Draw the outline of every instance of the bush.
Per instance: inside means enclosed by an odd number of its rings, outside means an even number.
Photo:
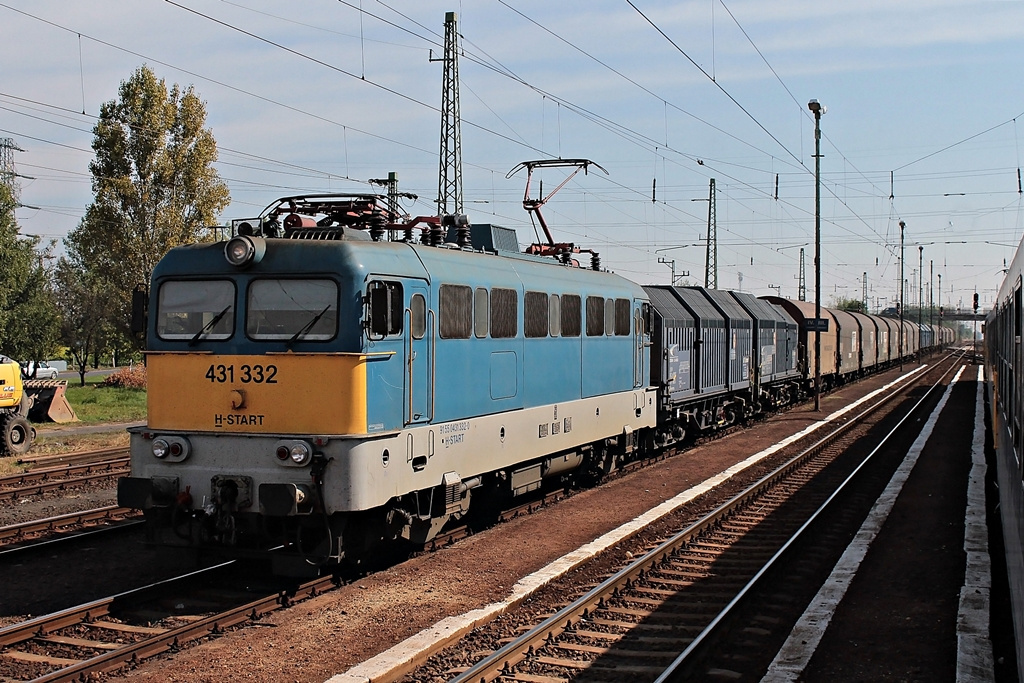
[[[146,370],[144,365],[140,364],[127,368],[123,368],[107,376],[99,385],[103,387],[111,387],[135,389],[146,389],[147,385]]]

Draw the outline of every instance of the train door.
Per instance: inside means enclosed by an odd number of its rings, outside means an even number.
[[[644,358],[644,351],[649,339],[650,305],[644,301],[636,299],[633,306],[633,343],[634,359],[633,363],[634,371],[634,388],[645,386],[646,376]]]
[[[434,410],[433,377],[434,356],[433,340],[435,336],[435,319],[429,304],[429,290],[426,282],[419,280],[408,280],[403,282],[408,297],[405,310],[407,328],[405,362],[406,403],[404,420],[406,425],[432,421]]]

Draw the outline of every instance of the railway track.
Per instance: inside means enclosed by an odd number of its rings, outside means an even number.
[[[40,495],[48,492],[57,491],[113,479],[130,471],[130,458],[125,455],[102,460],[49,466],[30,470],[17,474],[0,477],[0,497],[6,497],[15,500],[25,496]]]
[[[786,551],[799,546],[798,538],[809,529],[808,519],[821,517],[824,501],[845,501],[839,511],[857,508],[836,491],[862,460],[845,454],[883,422],[892,422],[893,400],[911,388],[907,385],[849,420],[706,517],[651,547],[643,557],[636,559],[569,604],[548,613],[541,623],[524,622],[510,635],[508,624],[476,632],[402,680],[451,679],[458,682],[512,680],[546,683],[569,680],[681,680],[689,676],[734,678],[750,641],[776,621],[770,610],[761,609],[758,620],[743,620],[738,627],[732,619],[769,576],[777,578]],[[717,651],[732,657],[728,666],[709,663],[708,653]],[[925,374],[933,381],[941,382],[950,365],[944,363]],[[723,646],[723,635],[730,628],[746,646]],[[850,532],[830,532],[833,542],[844,545]],[[814,570],[790,564],[788,571],[805,577]],[[464,662],[466,652],[478,653],[469,665]],[[925,403],[924,398],[908,411],[908,415]],[[867,476],[875,466],[859,468]]]
[[[59,515],[0,527],[0,555],[13,546],[20,551],[43,543],[80,537],[85,531],[104,531],[122,527],[124,524],[112,525],[132,519],[136,523],[141,515],[138,511],[113,505]]]
[[[336,587],[340,580],[327,576],[286,590],[271,591],[261,596],[240,596],[230,608],[186,615],[156,613],[151,609],[129,610],[126,605],[143,601],[133,596],[145,591],[158,591],[162,603],[198,602],[198,599],[180,600],[168,597],[174,591],[165,583],[112,597],[0,630],[0,675],[15,673],[43,681],[82,680],[98,672],[109,671],[145,658],[177,649],[188,643],[245,622],[257,621],[267,613]],[[577,658],[598,657],[593,648],[609,650],[617,643],[629,644],[627,636],[615,633],[611,623],[598,623],[597,619],[624,624],[620,616],[597,616],[600,601],[586,613],[589,622],[579,622],[579,617],[566,619],[561,630],[571,637],[592,638],[587,631],[602,634],[589,642],[573,643]],[[666,593],[682,584],[702,583],[685,573],[694,574],[693,568],[675,569],[685,575],[671,575],[672,568],[665,565],[661,582],[645,588],[639,604],[619,609],[653,612],[660,610],[652,601],[673,602]],[[643,587],[640,582],[651,575],[654,566],[638,563],[645,572],[638,578],[610,578],[604,583],[617,582],[620,596],[604,597],[604,607],[614,607],[610,600],[621,600],[625,584]],[[696,551],[695,556],[723,557],[740,551],[725,549],[723,538],[714,536]],[[665,634],[654,628],[640,646],[649,655],[651,642],[665,642]],[[742,515],[734,516],[728,525],[719,524],[716,534],[750,523]],[[626,628],[626,634],[641,635],[645,630],[635,614],[636,624]],[[524,510],[506,512],[513,515],[531,511],[543,505],[544,501],[534,501]],[[518,680],[537,681],[551,679],[535,674],[523,673]],[[779,493],[769,493],[758,505],[764,505]],[[734,589],[722,582],[720,592]],[[498,675],[509,670],[503,661]],[[468,534],[467,530],[455,530],[455,534]],[[745,563],[749,555],[743,554],[740,563]],[[854,419],[847,424],[857,424],[861,419]],[[736,549],[745,547],[737,540]],[[578,669],[567,677],[578,676]]]
[[[271,586],[264,578],[238,575],[233,561],[23,622],[0,629],[0,680],[46,682],[91,680],[98,674],[134,664],[146,658],[178,650],[193,641],[221,633],[238,624],[255,621],[274,611],[315,596],[338,585],[338,580],[330,577],[313,580],[298,586]]]
[[[65,465],[86,463],[116,459],[128,456],[129,451],[128,447],[112,447],[100,449],[81,450],[58,454],[33,456],[25,456],[18,459],[18,464],[27,465],[29,469],[39,469]]]

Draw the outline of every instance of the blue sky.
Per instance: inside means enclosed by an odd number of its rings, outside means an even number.
[[[366,180],[397,172],[401,190],[419,195],[411,214],[431,214],[437,191],[441,65],[429,59],[441,51],[445,11],[459,13],[464,206],[472,222],[512,226],[525,246],[535,232],[521,204],[525,178],[505,175],[522,160],[555,157],[592,159],[609,171],[576,176],[543,210],[556,238],[600,251],[604,266],[640,283],[668,283],[671,264],[692,283],[703,284],[709,179],[716,178],[719,287],[797,298],[799,251],[803,246],[809,299],[813,299],[814,180],[813,123],[806,101],[815,97],[829,109],[822,119],[822,301],[861,296],[866,275],[870,307],[890,305],[899,294],[899,220],[905,221],[907,299],[917,300],[923,259],[925,303],[942,273],[943,305],[969,304],[973,291],[990,303],[1024,230],[1024,214],[1018,185],[1024,116],[1024,4],[1015,0],[878,2],[601,0],[558,3],[524,0],[398,3],[357,0],[240,1],[168,0],[0,0],[5,39],[0,44],[0,138],[12,138],[23,151],[14,154],[22,189],[18,219],[23,232],[60,240],[77,224],[91,199],[88,169],[95,114],[143,62],[172,84],[193,85],[206,104],[209,124],[221,149],[218,169],[233,197],[222,219],[252,216],[281,195],[329,191],[367,193]],[[548,191],[561,181],[565,171],[550,169],[541,175]]]

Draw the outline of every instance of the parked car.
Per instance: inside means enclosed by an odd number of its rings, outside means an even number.
[[[45,361],[21,361],[22,375],[27,379],[46,379],[53,380],[57,379],[58,373],[58,369],[50,365]]]

